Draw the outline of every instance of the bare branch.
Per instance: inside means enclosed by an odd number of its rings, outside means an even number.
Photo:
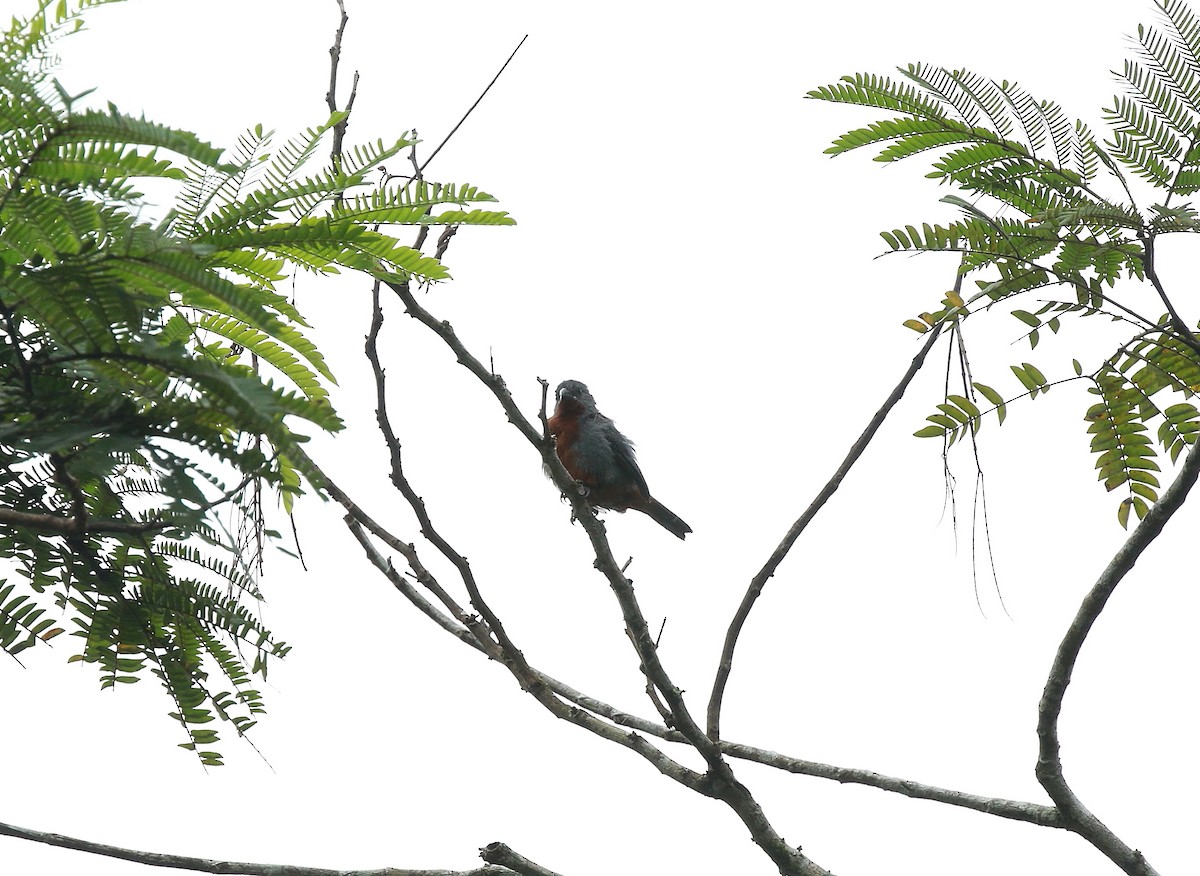
[[[352,534],[364,549],[369,559],[406,598],[441,627],[470,646],[491,657],[491,650],[488,646],[489,639],[485,635],[483,640],[467,626],[459,623],[452,617],[439,609],[431,603],[402,575],[398,573],[390,561],[383,557],[370,541],[361,523],[351,515],[347,515],[345,521]],[[415,560],[415,552],[410,564]],[[418,572],[418,581],[422,575]]]
[[[553,714],[639,753],[664,774],[695,790],[702,786],[703,777],[673,760],[637,734],[624,731],[582,709],[563,702],[541,674],[532,669],[521,652],[507,635],[501,622],[483,598],[469,564],[434,527],[423,501],[416,493],[403,471],[399,442],[391,426],[387,411],[385,374],[378,357],[377,342],[383,318],[376,296],[371,331],[367,338],[366,352],[374,373],[377,392],[377,417],[391,456],[393,482],[416,513],[422,533],[457,569],[474,607],[483,621],[462,612],[442,590],[435,591],[460,622],[468,628],[479,649],[508,668],[520,685]],[[359,530],[356,535],[375,565],[387,574],[392,583],[420,609],[459,638],[468,641],[448,618],[439,619],[428,601],[415,599],[416,593],[364,539]],[[415,548],[392,537],[388,542],[403,554],[419,580],[428,587],[433,578],[419,561]],[[330,493],[342,503],[356,520],[374,531],[383,529],[358,509],[343,492],[331,485]],[[410,306],[419,308],[406,284],[390,285]],[[498,374],[493,383],[509,397]],[[526,421],[525,428],[533,435],[536,445],[541,443]],[[514,404],[512,408],[518,418],[524,419]]]
[[[451,225],[446,227],[440,235],[435,250],[434,257],[440,261],[444,256],[448,248],[450,242],[457,232],[458,226]]]
[[[419,179],[423,171],[465,122],[470,115],[491,89],[528,38],[528,33],[521,40],[493,78],[472,105],[467,110],[459,121],[417,169],[417,178]]]
[[[828,873],[778,835],[749,791],[737,780],[716,743],[708,737],[691,716],[683,700],[682,691],[674,685],[659,659],[647,623],[634,594],[631,582],[625,577],[609,546],[604,528],[583,496],[579,493],[554,452],[553,444],[541,435],[517,407],[501,376],[487,368],[465,348],[448,322],[438,320],[416,301],[408,285],[388,282],[389,286],[401,299],[410,315],[429,328],[455,353],[459,363],[473,374],[497,397],[509,420],[541,454],[545,466],[555,483],[571,503],[573,512],[589,536],[596,558],[595,566],[606,577],[620,605],[627,630],[647,675],[662,695],[680,733],[704,758],[709,770],[703,781],[690,786],[729,805],[748,828],[754,840],[785,874],[823,874]],[[521,665],[509,665],[510,671],[525,673],[530,680],[538,680],[521,656]],[[605,729],[611,726],[598,721]],[[538,689],[530,689],[538,697]]]
[[[720,747],[723,754],[796,774],[836,781],[845,784],[859,784],[917,799],[929,800],[1041,826],[1060,828],[1066,827],[1054,806],[980,795],[928,785],[908,779],[881,774],[873,771],[843,767],[802,759],[740,743],[722,742]],[[368,539],[358,519],[351,515],[346,522],[373,563],[403,595],[436,623],[469,646],[497,660],[471,633],[433,605],[375,549]],[[532,672],[544,685],[561,697],[621,727],[628,727],[670,742],[688,744],[682,734],[665,726],[625,712],[581,692],[533,667]],[[350,501],[334,486],[331,492],[344,506]],[[363,513],[350,503],[358,514]]]
[[[109,534],[127,534],[138,535],[170,528],[177,525],[175,522],[159,520],[132,522],[92,518],[86,515],[65,517],[56,514],[27,512],[0,506],[0,524],[26,527],[52,535]]]
[[[727,631],[708,706],[707,721],[707,734],[713,740],[720,740],[720,716],[724,693],[732,667],[733,654],[740,634],[750,612],[765,586],[803,531],[837,489],[851,468],[861,456],[892,409],[896,405],[919,370],[938,338],[943,325],[938,323],[929,333],[928,338],[897,385],[871,420],[862,434],[852,446],[844,460],[799,519],[793,524],[761,570],[754,576],[742,600]]]
[[[648,698],[654,706],[665,726],[669,728],[674,727],[674,717],[671,711],[663,702],[657,691],[653,678],[647,673],[644,665],[639,665],[639,670],[646,677],[646,684],[645,691]],[[626,629],[627,635],[637,651],[637,643],[633,641],[633,635]],[[654,646],[657,651],[659,642],[655,639]],[[625,572],[626,568],[622,567],[621,572]]]
[[[337,83],[340,61],[343,35],[349,18],[343,0],[336,0],[340,14],[340,18],[334,41],[329,50],[330,58],[330,77],[329,86],[326,96],[326,102],[331,114],[338,112],[337,99]],[[356,70],[353,77],[351,91],[344,110],[347,116],[334,125],[331,149],[331,162],[335,171],[341,170],[344,137],[348,126],[349,116],[356,98],[359,74]]]
[[[429,520],[424,503],[411,487],[403,472],[400,444],[391,426],[387,406],[385,373],[378,356],[378,336],[383,324],[383,314],[379,296],[380,285],[377,280],[372,291],[373,316],[364,350],[371,365],[376,388],[377,421],[389,451],[392,480],[413,508],[423,528]],[[414,547],[393,537],[367,517],[360,521],[406,558],[420,582],[430,590],[454,616],[468,623],[467,614],[419,561]],[[481,642],[491,640],[491,633],[482,626],[476,632],[483,635]],[[465,558],[458,557],[462,565],[466,564]],[[470,573],[468,565],[465,570]]]
[[[488,863],[501,865],[525,876],[559,876],[559,874],[533,862],[516,852],[504,843],[494,842],[480,850],[480,857]]]
[[[1040,782],[1061,812],[1068,828],[1082,836],[1131,876],[1152,876],[1157,873],[1140,852],[1126,845],[1077,798],[1064,777],[1060,753],[1058,723],[1064,696],[1081,649],[1091,629],[1117,586],[1183,503],[1200,475],[1200,442],[1192,446],[1177,477],[1126,540],[1083,600],[1056,653],[1038,709],[1039,756],[1035,772]]]
[[[387,282],[387,286],[399,297],[409,315],[434,332],[454,353],[459,363],[474,375],[496,396],[509,420],[533,446],[543,452],[543,458],[553,455],[553,448],[529,422],[516,404],[501,375],[493,373],[468,351],[458,338],[451,324],[447,321],[438,320],[418,303],[407,284]]]
[[[1168,312],[1174,334],[1185,344],[1195,352],[1200,353],[1200,339],[1193,333],[1177,310],[1165,290],[1157,273],[1155,253],[1155,235],[1143,232],[1139,236],[1143,244],[1144,251],[1142,260],[1146,275]]]
[[[792,757],[774,752],[735,743],[721,742],[721,748],[727,755],[755,762],[796,774],[836,781],[842,784],[859,784],[917,799],[928,800],[1046,827],[1063,828],[1067,826],[1056,808],[1048,805],[979,795],[923,784],[910,780],[859,769],[841,767]]]
[[[0,834],[72,850],[159,867],[231,876],[526,876],[530,874],[549,874],[550,870],[514,869],[495,862],[469,870],[379,868],[366,870],[342,870],[282,864],[263,864],[226,861],[137,850],[93,842],[79,838],[39,831],[0,822]],[[526,861],[520,855],[513,860]],[[492,843],[488,848],[501,844]]]
[[[469,563],[434,526],[425,504],[406,477],[403,469],[400,443],[392,428],[387,409],[385,373],[378,356],[377,341],[383,321],[377,283],[373,295],[373,318],[365,349],[373,371],[377,393],[377,421],[389,450],[391,462],[391,480],[413,510],[420,525],[420,532],[457,570],[474,608],[482,617],[490,633],[495,636],[503,652],[505,661],[517,664],[517,678],[522,681],[528,676],[529,668],[524,656],[507,634],[500,620],[483,598]]]
[[[177,521],[166,519],[131,521],[92,517],[86,510],[86,495],[76,479],[66,470],[63,458],[58,454],[50,454],[56,474],[55,479],[71,494],[72,516],[24,511],[0,506],[0,524],[25,527],[52,535],[143,535],[180,526]],[[200,510],[211,510],[229,501],[246,487],[255,477],[248,473],[237,486],[201,506]]]
[[[547,413],[549,382],[545,379],[540,377],[536,380],[541,386],[542,390],[541,395],[541,401],[539,413],[539,420],[543,429],[543,440],[549,441],[550,432],[549,427]],[[494,375],[494,369],[491,370]]]

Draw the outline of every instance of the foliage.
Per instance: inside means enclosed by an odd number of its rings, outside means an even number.
[[[1156,273],[1154,243],[1161,234],[1200,231],[1200,213],[1183,199],[1200,191],[1200,22],[1181,0],[1155,0],[1163,19],[1160,27],[1139,26],[1135,53],[1118,76],[1124,90],[1104,113],[1113,138],[1100,142],[1086,123],[1072,120],[1057,103],[1035,98],[1014,82],[992,80],[968,71],[913,64],[899,70],[899,80],[862,73],[808,93],[811,98],[884,110],[896,115],[841,135],[826,152],[836,155],[864,147],[878,147],[877,161],[888,162],[936,151],[929,177],[970,195],[942,198],[959,209],[962,218],[944,225],[927,223],[881,232],[890,252],[953,252],[961,261],[961,275],[980,275],[975,295],[947,298],[938,310],[904,322],[919,333],[942,321],[956,334],[969,314],[1056,286],[1071,294],[1012,309],[1033,349],[1046,332],[1057,334],[1066,318],[1105,315],[1128,326],[1127,336],[1088,370],[1072,359],[1073,373],[1052,382],[1030,362],[1011,366],[1027,397],[1034,398],[1058,383],[1086,381],[1098,401],[1085,412],[1100,479],[1108,490],[1124,489],[1118,520],[1126,526],[1131,509],[1141,518],[1158,496],[1157,457],[1165,451],[1173,462],[1200,430],[1200,414],[1190,400],[1200,388],[1200,339],[1175,310]],[[963,358],[963,394],[949,394],[917,435],[953,441],[976,434],[989,412],[1003,422],[1007,410],[1003,394],[971,377]],[[1155,319],[1135,312],[1117,289],[1118,279],[1150,282],[1167,312]],[[1133,191],[1150,188],[1151,204],[1142,207]]]
[[[88,108],[49,75],[51,43],[82,25],[81,12],[106,0],[81,0],[75,7],[46,1],[28,18],[15,20],[0,42],[0,551],[12,580],[0,581],[0,647],[14,656],[69,629],[80,645],[71,658],[98,666],[103,687],[136,681],[149,668],[175,703],[172,714],[205,764],[221,763],[210,722],[219,717],[244,734],[264,707],[253,681],[288,647],[257,620],[255,562],[263,543],[261,487],[279,490],[286,508],[305,482],[321,485],[302,448],[304,425],[332,432],[342,428],[326,387],[333,379],[301,316],[278,288],[297,268],[325,275],[347,268],[394,280],[436,281],[448,276],[442,264],[379,230],[380,224],[510,224],[504,213],[467,208],[493,199],[474,187],[423,183],[350,196],[412,141],[378,142],[349,150],[333,169],[305,170],[342,113],[276,148],[260,125],[243,135],[230,158],[193,134],[108,108]],[[177,206],[155,223],[143,218],[148,208],[132,181],[146,178],[177,187]]]

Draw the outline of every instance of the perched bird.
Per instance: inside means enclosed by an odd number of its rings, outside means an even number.
[[[565,380],[556,388],[556,409],[547,424],[556,441],[556,453],[568,473],[588,490],[588,499],[593,505],[622,512],[630,508],[643,512],[682,540],[693,529],[650,495],[644,476],[636,463],[633,443],[616,429],[612,420],[600,413],[587,386],[577,380]]]

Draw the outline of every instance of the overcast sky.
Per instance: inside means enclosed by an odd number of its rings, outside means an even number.
[[[638,514],[606,517],[615,554],[634,557],[630,572],[652,626],[666,618],[661,655],[695,712],[702,712],[726,626],[752,575],[829,475],[915,353],[919,342],[901,321],[935,307],[953,281],[953,260],[881,258],[880,229],[953,217],[922,162],[883,167],[862,154],[832,159],[821,152],[837,134],[877,116],[802,99],[806,91],[850,73],[924,60],[1019,82],[1098,128],[1131,32],[1154,15],[1150,2],[958,4],[950,17],[928,5],[865,2],[816,5],[788,14],[783,3],[346,2],[350,13],[341,81],[362,73],[350,139],[395,138],[415,127],[431,149],[455,123],[525,33],[530,38],[500,81],[426,174],[487,189],[520,225],[460,232],[446,260],[455,278],[424,298],[482,358],[490,355],[529,416],[537,414],[538,378],[582,380],[633,440],[653,492],[696,530],[681,543]],[[101,693],[94,669],[66,665],[70,642],[0,664],[5,701],[3,821],[134,848],[226,859],[345,868],[475,866],[477,848],[498,839],[560,873],[773,873],[732,812],[663,779],[641,759],[549,716],[502,671],[425,621],[375,573],[331,506],[305,501],[296,518],[309,571],[278,555],[267,566],[265,619],[295,650],[271,674],[254,750],[226,738],[226,766],[207,773],[183,750],[154,681]],[[1091,401],[1080,384],[1010,408],[1009,423],[980,433],[1000,591],[985,574],[973,585],[970,542],[974,462],[956,447],[958,537],[945,506],[938,443],[910,437],[940,400],[944,356],[938,355],[770,584],[742,638],[726,701],[725,737],[789,754],[980,793],[1047,802],[1034,777],[1036,707],[1056,645],[1079,602],[1122,539],[1113,496],[1096,483],[1083,415]],[[532,664],[582,690],[646,717],[652,715],[611,593],[530,448],[439,343],[391,306],[382,343],[408,466],[435,519],[472,563],[484,592]],[[1083,651],[1062,719],[1064,767],[1085,803],[1165,874],[1194,867],[1197,608],[1193,502],[1125,580]],[[64,84],[227,146],[257,122],[286,134],[323,121],[335,0],[256,0],[158,3],[134,0],[92,13],[90,31],[62,42]],[[864,789],[733,763],[782,835],[835,873],[1042,874],[1117,872],[1075,836]],[[340,381],[333,397],[349,429],[313,452],[356,500],[407,540],[419,537],[399,495],[390,492],[361,345],[370,308],[366,281],[300,277],[294,291]],[[976,378],[1015,395],[1008,364],[1031,360],[1052,377],[1066,374],[1086,323],[1030,353],[1013,318],[1000,311],[968,322]],[[137,876],[145,867],[0,838],[5,873]],[[1195,250],[1172,241],[1162,268],[1193,324]],[[4,14],[33,5],[0,0]]]

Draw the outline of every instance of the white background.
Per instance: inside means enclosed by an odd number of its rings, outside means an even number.
[[[805,92],[847,74],[924,60],[1014,80],[1099,127],[1131,32],[1155,15],[1149,3],[1013,2],[940,14],[933,6],[868,2],[796,6],[776,2],[568,4],[349,0],[342,95],[355,68],[363,74],[350,138],[395,138],[414,126],[431,149],[460,117],[524,33],[531,38],[489,96],[427,172],[432,179],[473,182],[496,195],[520,226],[461,231],[446,259],[455,278],[426,297],[482,358],[490,354],[529,416],[537,414],[537,377],[582,379],[635,442],[653,492],[696,530],[683,544],[637,513],[606,518],[652,624],[667,619],[661,655],[701,715],[725,628],[751,576],[821,486],[914,354],[920,341],[899,323],[936,305],[952,281],[952,259],[881,258],[880,229],[953,217],[922,158],[896,167],[821,152],[837,134],[880,116],[802,99]],[[183,750],[154,680],[103,694],[92,669],[65,665],[71,642],[0,664],[4,702],[0,820],[129,847],[225,859],[345,868],[477,866],[476,848],[498,839],[560,873],[773,873],[733,813],[662,778],[640,758],[551,718],[502,671],[425,621],[369,565],[332,506],[305,500],[297,515],[308,572],[280,555],[267,568],[265,619],[296,650],[270,673],[267,715],[253,733],[261,753],[226,737],[226,767],[206,772]],[[1054,650],[1079,601],[1122,540],[1112,496],[1096,483],[1082,415],[1091,402],[1081,382],[1011,407],[1007,425],[980,433],[1000,591],[982,571],[976,594],[970,556],[973,461],[956,447],[958,535],[944,511],[938,443],[909,437],[941,398],[943,346],[857,467],[772,580],[745,630],[729,687],[723,729],[727,739],[984,794],[1047,802],[1034,778],[1036,706]],[[393,411],[411,475],[443,530],[471,561],[485,594],[533,665],[617,706],[651,716],[615,601],[532,451],[445,349],[393,306],[383,331]],[[1185,872],[1197,813],[1195,584],[1196,507],[1186,507],[1119,589],[1084,649],[1061,721],[1065,769],[1085,804],[1164,873]],[[286,134],[323,121],[335,2],[133,2],[92,13],[90,30],[61,44],[64,83],[226,146],[257,121]],[[735,762],[782,836],[837,873],[1042,874],[1117,872],[1074,835]],[[390,491],[361,344],[370,308],[367,282],[300,277],[295,293],[340,381],[334,397],[349,429],[313,453],[360,503],[404,538],[419,538],[401,497]],[[1057,378],[1095,324],[1073,324],[1031,354],[1016,320],[1000,311],[968,322],[976,378],[1016,395],[1008,364],[1029,360]],[[0,837],[0,870],[29,874],[139,874],[146,868]],[[1163,244],[1163,270],[1189,323],[1198,317],[1191,246]]]

